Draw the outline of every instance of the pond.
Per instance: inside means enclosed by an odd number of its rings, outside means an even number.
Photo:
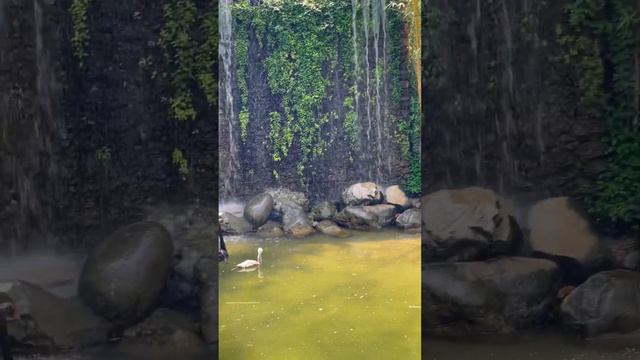
[[[220,266],[220,326],[219,337],[220,357],[226,360],[257,358],[264,359],[419,359],[421,338],[420,307],[420,234],[385,232],[355,232],[349,239],[339,239],[318,235],[302,240],[283,239],[269,240],[230,238],[226,243],[232,257],[230,262]],[[247,259],[256,259],[258,246],[264,249],[261,271],[247,272],[231,271],[235,264]]]
[[[423,341],[425,360],[459,360],[463,359],[484,360],[621,360],[640,359],[640,346],[632,346],[614,341],[598,342],[585,342],[558,332],[547,332],[545,333],[527,333],[521,334],[516,338],[503,338],[499,337],[461,341],[428,338]]]

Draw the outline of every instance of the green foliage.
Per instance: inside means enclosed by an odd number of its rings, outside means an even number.
[[[583,107],[595,116],[605,119],[610,124],[609,145],[609,166],[599,179],[597,190],[586,196],[590,213],[602,224],[611,229],[622,229],[631,227],[640,228],[640,130],[638,119],[640,112],[638,101],[640,94],[640,14],[636,0],[576,0],[567,7],[568,28],[557,28],[558,41],[566,50],[565,62],[575,65]]]
[[[177,168],[180,174],[184,177],[188,176],[190,172],[188,162],[183,153],[180,149],[176,148],[175,147],[172,153],[172,163],[177,166]]]
[[[87,55],[86,50],[90,38],[88,29],[87,16],[89,4],[89,0],[73,0],[69,10],[71,15],[73,26],[73,33],[71,39],[74,54],[78,60],[80,68],[82,66]]]
[[[411,195],[417,195],[421,194],[422,176],[421,158],[420,154],[421,140],[420,136],[421,132],[421,113],[420,106],[417,99],[412,99],[411,106],[411,112],[409,118],[406,120],[393,119],[396,126],[395,135],[396,142],[400,145],[401,152],[404,158],[408,160],[410,169],[408,178],[404,186],[406,192]]]
[[[96,150],[96,156],[97,160],[103,163],[108,163],[111,159],[111,151],[109,147],[105,146],[102,147]]]
[[[163,47],[166,56],[173,69],[171,76],[174,89],[174,94],[170,101],[170,107],[172,116],[179,121],[194,120],[197,114],[193,104],[194,91],[199,88],[209,105],[214,107],[217,103],[217,81],[214,75],[214,69],[217,57],[217,29],[218,23],[216,6],[218,2],[212,1],[207,12],[199,11],[193,0],[175,0],[164,6],[164,15],[165,23],[160,35],[160,43]]]

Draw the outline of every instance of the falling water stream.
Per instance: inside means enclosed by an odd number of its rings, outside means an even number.
[[[238,168],[238,150],[237,137],[235,133],[237,119],[234,108],[233,81],[233,21],[231,13],[231,8],[232,0],[221,0],[219,12],[219,30],[220,34],[219,49],[219,56],[222,67],[221,81],[219,85],[220,89],[220,119],[226,120],[226,132],[228,136],[228,158],[223,166],[220,166],[226,170],[221,172],[222,180],[221,197],[226,198],[230,197],[235,187],[236,175]],[[220,141],[223,145],[226,141]]]

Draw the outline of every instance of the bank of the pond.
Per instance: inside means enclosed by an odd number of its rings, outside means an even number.
[[[354,231],[349,238],[340,239],[318,234],[302,240],[284,238],[266,239],[251,237],[229,237],[227,245],[232,256],[229,263],[220,266],[220,357],[228,360],[253,358],[270,359],[420,359],[420,235],[394,231],[368,232]],[[255,259],[258,246],[264,248],[263,263],[259,272],[232,272],[235,264],[247,259]]]
[[[464,359],[485,360],[619,360],[640,359],[640,347],[610,342],[606,343],[595,343],[585,342],[558,332],[535,333],[526,332],[508,338],[502,337],[481,338],[470,340],[448,340],[436,338],[426,338],[423,342],[423,360],[460,360]]]

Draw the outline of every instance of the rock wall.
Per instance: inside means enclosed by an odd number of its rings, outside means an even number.
[[[561,61],[563,51],[557,42],[556,27],[565,21],[563,9],[567,2],[524,2],[512,0],[486,1],[459,1],[435,0],[429,2],[426,18],[425,45],[428,49],[425,60],[428,74],[425,84],[425,106],[426,128],[423,132],[423,163],[425,192],[443,188],[476,185],[488,187],[507,195],[537,198],[559,195],[576,195],[582,187],[590,188],[606,164],[605,156],[606,146],[601,142],[606,134],[606,125],[584,112],[579,103],[576,74],[572,66]]]
[[[11,247],[15,249],[35,245],[48,233],[57,239],[50,242],[71,245],[85,244],[95,231],[108,231],[119,225],[141,217],[144,207],[163,201],[189,202],[197,200],[217,202],[217,111],[206,106],[204,99],[193,99],[199,115],[193,122],[179,122],[170,117],[168,99],[171,95],[170,72],[158,40],[163,24],[163,6],[167,1],[134,0],[125,2],[90,1],[87,20],[89,39],[83,66],[79,65],[70,43],[73,27],[69,8],[72,0],[1,0],[0,5],[0,69],[2,101],[0,105],[0,157],[2,161],[0,176],[0,253]],[[189,163],[190,175],[183,179],[171,158],[174,147],[182,150]],[[196,1],[198,6],[208,6],[209,1]]]

